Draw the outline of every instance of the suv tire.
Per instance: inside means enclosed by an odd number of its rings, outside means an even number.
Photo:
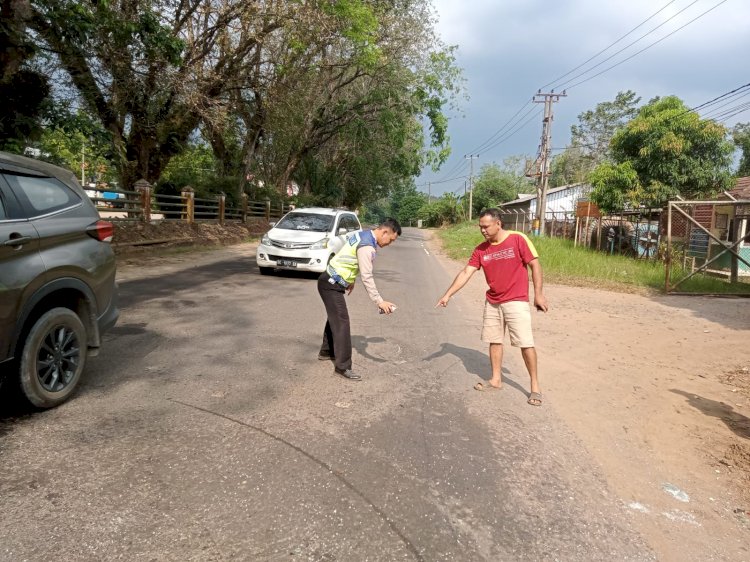
[[[87,353],[86,344],[87,340],[86,329],[78,316],[71,309],[59,307],[48,311],[35,322],[25,339],[19,367],[20,386],[25,398],[36,407],[45,408],[53,407],[65,401],[76,388],[85,365]]]

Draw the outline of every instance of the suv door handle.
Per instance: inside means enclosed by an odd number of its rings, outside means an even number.
[[[19,235],[18,233],[12,233],[10,239],[3,242],[3,246],[19,246],[27,243],[32,241],[33,239],[32,237]]]

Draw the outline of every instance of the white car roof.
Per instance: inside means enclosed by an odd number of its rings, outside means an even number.
[[[305,208],[296,208],[289,213],[297,213],[301,212],[313,214],[319,214],[328,215],[340,213],[344,213],[355,214],[355,212],[344,209],[340,209],[317,207],[309,207]]]

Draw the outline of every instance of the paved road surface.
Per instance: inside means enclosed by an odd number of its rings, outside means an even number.
[[[220,251],[146,269],[121,268],[121,321],[108,337],[102,355],[89,363],[83,387],[73,400],[56,410],[0,419],[0,559],[5,560],[414,560],[651,560],[655,556],[632,528],[624,504],[611,494],[583,447],[549,407],[535,408],[526,405],[528,381],[517,349],[506,354],[506,387],[498,394],[472,391],[474,382],[489,375],[485,346],[479,340],[480,310],[460,293],[445,310],[432,308],[459,268],[432,256],[419,230],[407,229],[401,239],[378,255],[375,272],[381,293],[400,307],[391,317],[379,316],[360,285],[349,298],[356,367],[365,377],[361,383],[335,377],[331,364],[315,360],[325,319],[313,277],[292,274],[260,277],[250,247]],[[549,370],[555,358],[545,357]]]

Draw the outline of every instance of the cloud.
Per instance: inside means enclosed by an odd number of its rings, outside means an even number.
[[[459,166],[451,176],[467,173],[468,165],[462,165],[463,155],[470,152],[493,134],[543,85],[566,73],[618,39],[669,2],[647,0],[614,1],[600,0],[566,0],[555,2],[547,0],[476,0],[460,3],[453,0],[436,0],[434,4],[438,15],[437,31],[445,43],[458,45],[457,62],[464,69],[470,101],[463,106],[464,117],[451,119],[449,131],[454,155],[440,173],[425,172],[417,182],[445,179],[444,172]],[[587,65],[549,87],[568,88],[568,96],[556,104],[553,128],[553,146],[563,146],[568,142],[570,125],[576,122],[577,115],[601,102],[613,99],[619,91],[630,89],[643,97],[644,102],[655,96],[677,95],[692,107],[749,81],[746,58],[750,47],[750,4],[742,0],[728,0],[706,15],[630,60],[584,83],[576,83],[611,66],[666,35],[717,4],[722,0],[700,0],[655,32],[594,70],[573,80],[568,80],[625,46],[688,6],[694,0],[675,0],[654,18]],[[501,160],[509,154],[536,154],[541,132],[540,117],[502,144],[482,155],[482,163]],[[463,190],[463,178],[442,185],[446,191]],[[745,113],[735,119],[750,121],[750,115]]]

